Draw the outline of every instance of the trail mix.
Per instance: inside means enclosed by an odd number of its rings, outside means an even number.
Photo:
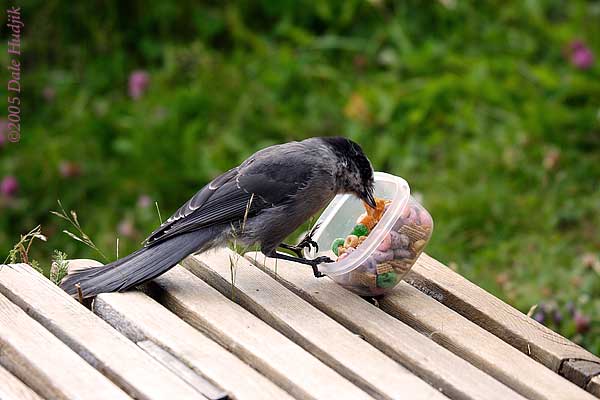
[[[427,243],[432,232],[433,224],[431,216],[420,204],[411,197],[390,232],[386,234],[379,245],[359,267],[346,274],[331,277],[340,284],[349,287],[354,291],[364,295],[379,295],[385,293],[386,289],[394,287],[399,281],[410,269]],[[358,217],[357,223],[351,233],[344,238],[338,238],[333,241],[331,249],[339,262],[358,249],[377,225],[392,201],[378,198],[374,209],[365,204],[365,212]]]

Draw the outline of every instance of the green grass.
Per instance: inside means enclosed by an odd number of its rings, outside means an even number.
[[[579,1],[446,2],[396,2],[394,6],[382,1],[308,2],[236,2],[221,6],[186,2],[105,2],[97,4],[32,1],[23,14],[28,27],[24,50],[23,117],[22,142],[0,148],[0,176],[16,175],[22,187],[14,200],[0,200],[0,253],[6,254],[23,233],[40,223],[49,242],[34,244],[32,254],[48,272],[53,249],[63,250],[71,257],[97,257],[94,251],[61,232],[72,227],[50,213],[59,198],[68,210],[76,210],[82,228],[111,259],[118,235],[121,256],[135,249],[158,222],[154,201],[158,201],[163,216],[172,212],[206,182],[266,145],[320,135],[345,135],[361,143],[377,169],[405,177],[433,216],[437,227],[427,251],[468,278],[525,312],[539,302],[548,317],[556,306],[565,314],[562,323],[547,322],[551,327],[600,354],[600,269],[594,262],[600,251],[600,100],[600,68],[597,60],[589,70],[576,69],[565,55],[570,42],[580,38],[600,57],[600,3]],[[137,102],[127,96],[127,76],[135,69],[148,70],[151,86]],[[580,333],[564,310],[570,302],[593,322],[588,330]],[[68,160],[81,168],[80,176],[63,177],[59,169]],[[138,206],[140,195],[150,196],[149,205]],[[45,87],[56,93],[50,101],[43,97]],[[5,48],[0,53],[1,64],[7,64]]]

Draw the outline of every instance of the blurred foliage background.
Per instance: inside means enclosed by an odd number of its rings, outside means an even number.
[[[499,1],[323,1],[153,2],[131,1],[76,2],[31,0],[21,9],[26,26],[23,47],[22,140],[10,144],[0,131],[0,254],[6,254],[21,235],[40,223],[48,241],[34,244],[31,253],[47,272],[53,249],[63,250],[72,258],[99,256],[61,232],[70,226],[50,213],[59,198],[67,209],[77,210],[82,227],[112,260],[118,236],[120,254],[134,250],[159,221],[153,202],[157,201],[165,218],[207,181],[266,145],[321,135],[346,135],[362,144],[377,169],[405,177],[436,220],[436,230],[427,252],[479,285],[525,312],[538,303],[534,318],[599,354],[600,350],[600,189],[600,69],[595,58],[600,52],[600,2],[555,0]],[[6,30],[3,26],[1,65],[7,65]]]

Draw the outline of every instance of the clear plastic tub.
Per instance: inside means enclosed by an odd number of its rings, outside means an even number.
[[[411,196],[408,183],[403,178],[380,172],[375,172],[375,197],[391,200],[380,220],[362,244],[344,258],[332,263],[323,263],[319,265],[319,270],[347,289],[364,296],[375,296],[384,294],[397,285],[410,269],[429,241],[433,228],[433,221],[426,209]],[[337,257],[331,249],[332,242],[337,238],[344,238],[353,230],[357,219],[365,210],[362,202],[351,194],[337,195],[324,211],[317,222],[319,225],[313,236],[320,249],[318,253],[313,249],[305,249],[305,256],[310,259],[319,256],[327,256],[335,260]]]

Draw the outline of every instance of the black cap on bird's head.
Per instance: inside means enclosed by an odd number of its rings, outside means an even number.
[[[343,137],[323,137],[322,140],[331,147],[343,168],[339,168],[336,176],[340,189],[345,192],[353,193],[374,209],[376,206],[373,193],[374,189],[374,177],[372,165],[360,146],[353,141]]]

